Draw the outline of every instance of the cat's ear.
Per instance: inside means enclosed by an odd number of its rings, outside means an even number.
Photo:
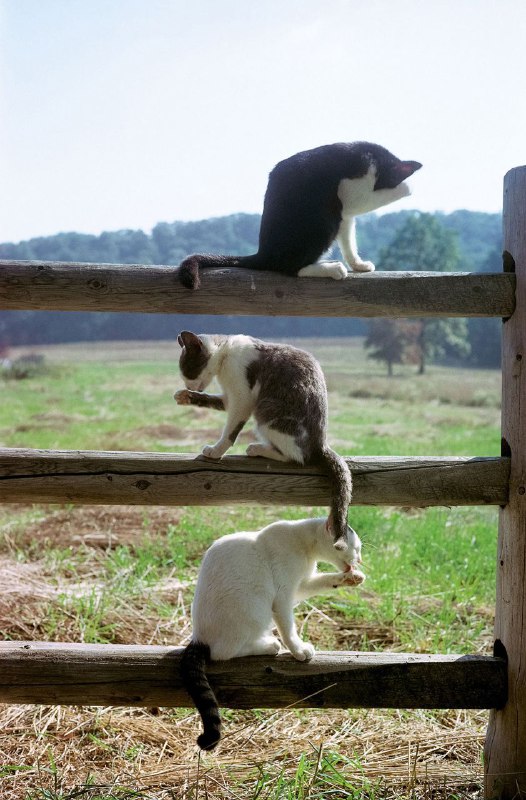
[[[422,167],[422,165],[420,162],[412,161],[401,161],[398,166],[398,170],[403,180],[410,177],[411,175]]]
[[[182,331],[178,336],[178,342],[181,347],[185,347],[188,349],[200,350],[202,346],[202,342],[197,335],[189,331]]]

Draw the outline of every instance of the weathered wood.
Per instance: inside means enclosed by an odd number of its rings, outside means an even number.
[[[60,451],[20,449],[0,449],[0,502],[28,502],[159,505],[214,505],[235,503],[293,505],[327,505],[330,497],[330,482],[320,469],[242,456],[227,456],[218,461],[188,455],[139,452]],[[353,505],[440,506],[503,504],[507,501],[509,463],[507,458],[446,458],[359,457],[347,459],[354,481]]]
[[[272,657],[252,657],[212,663],[207,671],[220,705],[232,708],[280,708],[293,704],[303,707],[332,708],[364,707],[407,708],[489,708],[502,706],[506,700],[506,663],[503,659],[478,655],[429,655],[347,652],[319,652],[310,663],[298,662],[288,654]],[[36,642],[0,642],[0,702],[90,705],[139,706],[193,706],[181,685],[179,674],[180,647],[119,645],[67,644]]]
[[[502,360],[503,387],[502,394],[502,422],[503,452],[511,456],[509,503],[500,511],[497,557],[497,591],[495,629],[496,651],[507,653],[509,674],[509,701],[504,709],[491,715],[485,746],[486,797],[511,798],[526,794],[526,501],[526,369],[522,366],[526,358],[526,166],[510,170],[504,179],[504,230],[505,268],[515,268],[517,284],[517,309],[503,327]]]
[[[202,287],[196,291],[185,289],[177,279],[177,267],[147,265],[123,265],[0,260],[0,309],[148,312],[162,313],[259,315],[392,317],[397,316],[510,316],[515,308],[514,276],[509,274],[417,272],[378,272],[366,274],[352,274],[343,281],[325,279],[278,276],[272,272],[256,272],[243,269],[202,270]]]

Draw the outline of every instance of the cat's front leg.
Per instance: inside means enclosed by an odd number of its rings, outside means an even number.
[[[224,398],[219,395],[212,395],[187,389],[182,389],[174,393],[174,399],[178,405],[192,405],[211,408],[218,410],[225,410]]]
[[[370,272],[375,270],[375,266],[373,262],[369,261],[363,261],[360,257],[357,250],[355,217],[344,217],[341,222],[337,237],[337,242],[339,246],[346,263],[352,271],[361,272]]]
[[[313,657],[315,653],[315,649],[313,645],[308,642],[302,641],[297,632],[293,612],[293,599],[289,593],[282,593],[276,597],[273,606],[273,616],[279,633],[284,644],[294,657],[300,661],[310,661]]]
[[[353,566],[350,570],[334,573],[317,573],[301,582],[295,594],[295,602],[299,602],[310,597],[344,586],[357,586],[364,582],[365,578],[365,574]]]
[[[202,454],[209,458],[218,459],[222,457],[226,452],[235,442],[239,434],[243,428],[251,414],[251,408],[233,403],[228,409],[228,418],[220,438],[214,445],[206,445],[202,450]]]

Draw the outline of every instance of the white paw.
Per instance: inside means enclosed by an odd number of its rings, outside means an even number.
[[[356,272],[370,272],[375,271],[375,265],[370,261],[359,261],[352,264],[351,265],[352,270]]]
[[[353,568],[344,574],[344,580],[342,581],[342,585],[355,586],[362,584],[366,578],[365,574],[361,570]]]
[[[327,272],[330,277],[336,280],[341,280],[347,278],[348,272],[345,266],[342,262],[336,262],[328,268],[327,267]]]
[[[177,391],[174,395],[174,399],[178,405],[191,405],[190,393],[188,389],[182,389]]]
[[[309,643],[303,643],[296,650],[292,651],[292,655],[299,661],[309,661],[313,658],[315,653],[315,649],[313,645]]]
[[[215,446],[205,445],[201,451],[203,456],[213,459],[218,459],[222,457],[223,453],[222,449]]]
[[[269,640],[266,651],[269,655],[277,655],[281,648],[280,642],[277,638],[273,638]]]

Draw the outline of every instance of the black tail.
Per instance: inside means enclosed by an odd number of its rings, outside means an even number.
[[[204,750],[211,750],[215,748],[221,738],[221,722],[217,700],[206,676],[205,667],[210,658],[210,648],[206,645],[199,642],[191,642],[184,650],[181,658],[180,669],[183,685],[193,701],[202,719],[203,725],[203,732],[197,739],[198,746]]]
[[[346,541],[347,531],[347,514],[352,495],[352,477],[345,460],[330,448],[326,447],[317,457],[316,461],[322,465],[328,472],[332,484],[331,507],[331,512],[330,516],[335,545],[337,548],[339,540],[342,544]]]
[[[240,267],[252,269],[261,269],[257,254],[246,256],[232,256],[205,254],[193,254],[184,259],[179,266],[178,274],[180,282],[186,287],[190,289],[197,289],[200,285],[200,277],[199,272],[200,268],[217,268]]]

